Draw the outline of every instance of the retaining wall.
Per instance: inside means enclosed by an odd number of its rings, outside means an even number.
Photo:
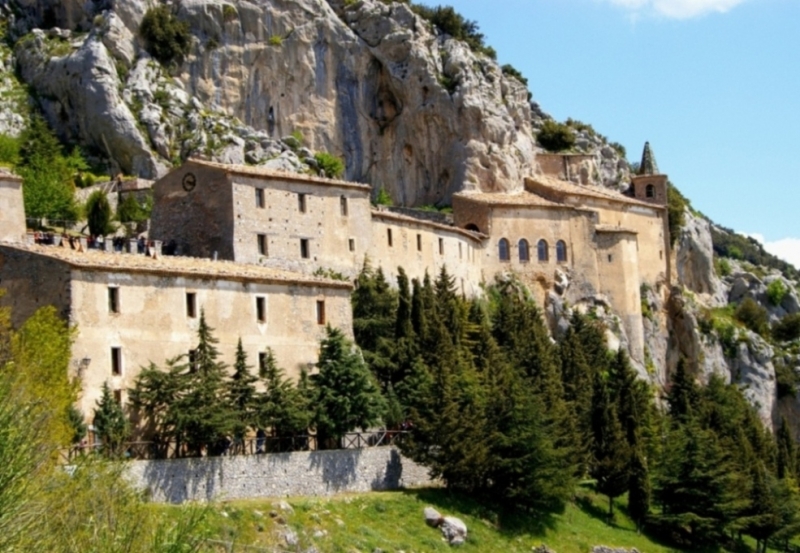
[[[202,458],[138,461],[130,461],[128,472],[134,486],[148,491],[152,500],[158,502],[180,503],[184,501],[234,499],[304,495],[309,496],[329,495],[345,492],[362,492],[428,485],[432,483],[425,468],[404,457],[392,446],[375,448]]]

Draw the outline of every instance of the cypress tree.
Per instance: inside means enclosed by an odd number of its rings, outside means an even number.
[[[285,372],[277,364],[272,350],[267,348],[265,363],[260,369],[259,374],[264,386],[264,391],[256,397],[258,426],[269,430],[271,435],[280,438],[290,438],[307,432],[311,417],[310,408],[311,404],[308,377],[306,372],[302,371],[297,387],[285,376]]]
[[[797,473],[796,466],[797,455],[795,442],[792,436],[786,418],[782,416],[780,425],[776,436],[777,448],[777,478],[782,479],[790,478],[795,480]]]
[[[205,448],[209,454],[222,454],[228,445],[227,436],[233,430],[234,422],[233,412],[226,400],[225,385],[226,365],[218,360],[219,352],[216,347],[218,341],[213,335],[213,329],[208,326],[202,309],[198,329],[198,344],[194,352],[194,356],[184,368],[186,372],[181,376],[185,383],[182,394],[175,403],[176,432],[186,444],[191,454],[200,455]]]
[[[617,415],[617,409],[602,375],[598,373],[595,377],[594,389],[592,403],[592,458],[590,466],[590,474],[596,481],[596,489],[600,493],[607,496],[609,500],[609,521],[613,520],[613,499],[627,491],[630,479],[631,450]]]
[[[397,279],[398,287],[398,305],[396,313],[395,326],[395,338],[398,340],[412,336],[413,332],[412,318],[411,295],[409,287],[409,280],[403,268],[399,266]]]
[[[114,232],[115,228],[111,223],[112,211],[105,192],[99,190],[92,193],[89,197],[86,204],[87,218],[90,234],[94,236],[105,236]]]
[[[363,359],[352,343],[346,339],[341,330],[327,326],[326,336],[321,343],[321,350],[318,363],[319,373],[311,377],[315,393],[315,408],[314,419],[321,444],[327,445],[330,440],[338,443],[345,434],[357,428],[366,429],[380,421],[385,412],[386,404]]]
[[[249,427],[255,427],[255,402],[256,394],[255,383],[258,379],[250,371],[251,367],[247,365],[247,355],[243,348],[241,338],[238,341],[235,357],[234,372],[227,386],[228,401],[232,410],[233,422],[232,432],[238,440],[243,440]]]
[[[167,360],[166,365],[166,370],[162,370],[153,363],[141,370],[135,381],[129,397],[141,432],[155,444],[155,455],[160,458],[168,455],[170,440],[180,441],[181,436],[177,433],[177,420],[178,414],[176,410],[177,399],[183,394],[185,379],[181,374],[185,369],[184,365],[180,364],[181,357]]]
[[[108,383],[104,382],[101,396],[96,405],[93,423],[96,429],[97,436],[103,444],[104,452],[112,457],[122,454],[122,447],[129,434],[128,422],[121,407],[112,396]]]

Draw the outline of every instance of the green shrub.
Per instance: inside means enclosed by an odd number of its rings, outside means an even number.
[[[504,64],[501,68],[503,74],[514,78],[518,80],[523,84],[527,86],[529,81],[523,76],[521,72],[511,65],[509,64]]]
[[[107,196],[103,191],[97,190],[90,195],[87,201],[85,210],[87,216],[89,231],[94,236],[105,236],[114,233],[116,229],[111,222],[112,213]]]
[[[191,44],[191,36],[188,23],[179,20],[172,12],[168,6],[162,5],[148,10],[145,15],[140,26],[140,33],[145,43],[145,49],[157,60],[163,64],[167,65],[180,60],[188,54]]]
[[[778,399],[786,397],[794,397],[797,393],[797,385],[800,381],[800,379],[793,368],[781,360],[775,363],[776,386]]]
[[[344,163],[342,159],[326,152],[319,152],[315,154],[314,158],[321,170],[324,171],[325,175],[330,178],[338,178],[343,175],[345,168]]]
[[[542,127],[537,136],[538,143],[546,150],[552,152],[558,152],[570,149],[574,146],[575,140],[575,136],[574,132],[568,125],[560,123],[552,119],[548,119],[543,123]]]
[[[458,84],[457,80],[443,73],[438,75],[438,81],[441,86],[451,95],[455,92]]]
[[[231,5],[225,5],[223,7],[222,14],[223,12],[223,19],[225,23],[232,21],[237,18],[238,14],[236,8]]]
[[[670,244],[674,245],[685,223],[685,209],[688,204],[687,200],[674,185],[668,182],[668,222],[670,237]]]
[[[393,206],[393,201],[390,195],[386,189],[382,186],[379,190],[376,196],[375,203],[376,205],[389,206]]]
[[[768,327],[768,315],[766,309],[759,305],[756,301],[751,298],[745,298],[738,306],[734,313],[735,318],[752,331],[760,335],[766,335]]]
[[[14,166],[19,163],[20,145],[20,140],[17,138],[2,134],[0,134],[0,165]]]
[[[492,57],[494,50],[484,44],[484,35],[480,33],[478,24],[474,21],[466,19],[451,6],[437,6],[433,8],[424,5],[412,4],[411,9],[416,13],[436,26],[440,31],[466,43],[472,50],[486,54]]]
[[[789,263],[771,254],[764,249],[762,244],[753,238],[739,234],[730,229],[713,225],[711,229],[713,246],[715,254],[720,257],[727,257],[778,270],[789,280],[800,280],[800,271]]]
[[[627,154],[626,149],[623,145],[617,142],[612,142],[608,145],[616,151],[620,158],[625,159],[627,158]]]
[[[793,313],[785,316],[779,321],[772,326],[772,336],[776,341],[787,342],[800,339],[800,313]]]
[[[766,291],[770,303],[774,306],[780,306],[789,290],[780,279],[776,279],[769,284]]]
[[[150,216],[152,209],[152,196],[149,196],[143,204],[139,203],[133,194],[127,194],[117,208],[116,218],[123,223],[138,223],[147,220]]]
[[[269,45],[276,46],[281,46],[283,42],[283,37],[280,35],[275,34],[277,35],[272,35],[268,40]]]
[[[728,260],[724,258],[720,258],[716,257],[714,262],[715,270],[718,276],[723,277],[729,276],[732,270],[730,264]]]

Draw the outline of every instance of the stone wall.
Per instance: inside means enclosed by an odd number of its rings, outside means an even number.
[[[26,232],[26,226],[23,203],[22,182],[18,177],[10,175],[0,172],[0,241],[19,242],[23,240]]]
[[[432,482],[425,468],[404,457],[393,447],[372,448],[204,458],[140,461],[129,462],[128,474],[135,486],[148,492],[153,501],[160,502],[180,503],[184,501],[235,499],[305,495],[317,496],[348,492],[361,492],[430,485]]]

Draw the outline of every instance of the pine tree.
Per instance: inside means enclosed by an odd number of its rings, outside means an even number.
[[[631,453],[629,471],[628,504],[628,512],[630,517],[636,524],[638,529],[642,528],[649,515],[651,500],[651,489],[650,476],[646,457],[644,451],[644,447],[638,442],[632,449]]]
[[[241,338],[238,342],[235,357],[234,372],[231,378],[227,383],[228,404],[232,410],[233,421],[232,432],[236,439],[243,440],[249,427],[255,427],[255,404],[256,392],[255,383],[258,379],[250,371],[251,367],[247,365],[247,355],[243,348]]]
[[[101,396],[94,411],[94,417],[93,424],[96,430],[97,436],[103,445],[104,452],[111,456],[119,456],[122,452],[122,447],[129,434],[128,423],[121,406],[114,400],[107,382],[104,382]]]
[[[86,203],[86,207],[87,217],[90,234],[94,236],[105,236],[112,233],[116,230],[111,223],[112,211],[106,193],[100,190],[91,193]]]
[[[682,357],[678,362],[676,370],[673,376],[667,400],[670,408],[670,415],[673,420],[678,421],[684,421],[695,411],[700,401],[700,396],[698,388],[693,378],[687,370],[685,361]]]
[[[198,329],[198,344],[182,376],[184,382],[182,394],[176,401],[174,405],[176,433],[187,446],[190,452],[199,456],[205,448],[209,454],[222,454],[228,447],[228,436],[232,431],[235,423],[234,414],[226,399],[226,365],[218,360],[219,353],[216,347],[218,341],[212,334],[213,330],[208,326],[202,309]]]
[[[288,438],[307,433],[311,415],[310,410],[309,385],[307,372],[303,371],[297,388],[285,375],[285,371],[278,367],[272,350],[268,348],[264,365],[261,369],[260,376],[264,385],[264,392],[258,396],[258,417],[259,425],[263,428],[270,429],[272,435],[279,438]]]
[[[576,311],[572,318],[572,322],[560,344],[558,350],[565,400],[569,410],[574,416],[576,431],[576,439],[574,443],[579,475],[584,475],[588,470],[590,454],[589,450],[592,432],[591,425],[592,401],[592,395],[594,372],[586,359],[580,333],[580,327],[582,320]]]
[[[751,501],[745,528],[746,533],[756,540],[756,553],[767,553],[767,541],[779,531],[784,523],[779,502],[780,490],[778,490],[779,482],[767,469],[763,462],[756,461],[751,468],[753,485],[750,497]]]
[[[397,309],[397,295],[391,289],[381,269],[373,270],[366,258],[363,267],[357,278],[352,296],[353,314],[353,329],[356,342],[362,350],[377,352],[380,340],[391,338],[394,334],[394,316]]]
[[[180,437],[177,432],[177,416],[176,407],[178,398],[182,395],[185,379],[182,374],[186,367],[180,363],[181,357],[166,361],[166,370],[162,370],[153,363],[143,368],[137,377],[130,392],[129,399],[138,431],[153,442],[155,447],[154,455],[158,458],[165,458],[168,454],[171,440],[180,441]]]
[[[408,277],[402,267],[399,267],[397,280],[398,286],[398,305],[396,313],[395,332],[395,338],[398,340],[405,338],[411,337],[413,333],[412,317],[411,296]]]
[[[797,475],[796,462],[797,458],[796,445],[794,440],[785,417],[782,416],[780,425],[776,436],[777,446],[777,477],[780,479],[796,479]]]
[[[86,424],[85,424],[83,415],[77,408],[72,405],[69,406],[67,416],[69,423],[73,430],[73,434],[71,440],[72,445],[78,444],[85,438],[88,429]]]
[[[318,363],[319,373],[311,377],[315,392],[315,407],[314,420],[321,445],[327,445],[330,439],[338,444],[345,434],[357,428],[366,429],[378,423],[385,412],[386,406],[378,387],[360,354],[351,342],[347,340],[341,330],[327,326],[326,337],[322,340],[320,356]]]
[[[592,405],[592,459],[590,465],[590,474],[596,481],[596,490],[609,498],[609,521],[613,520],[613,499],[627,491],[630,479],[631,450],[618,418],[616,405],[601,374],[597,373],[595,377]]]

